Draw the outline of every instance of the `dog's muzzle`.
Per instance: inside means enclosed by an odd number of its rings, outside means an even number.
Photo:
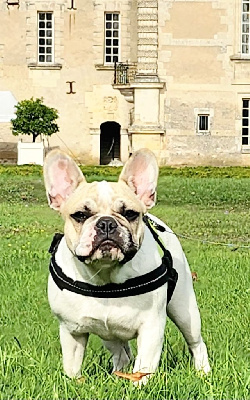
[[[102,253],[102,257],[108,258],[112,258],[111,254],[113,249],[119,249],[124,256],[124,257],[118,261],[123,264],[133,258],[138,250],[138,246],[135,245],[132,239],[131,233],[128,231],[125,232],[122,227],[118,225],[118,224],[114,218],[110,216],[102,216],[96,223],[95,228],[96,234],[93,243],[93,247],[91,253],[87,256],[76,256],[82,263],[86,260],[91,258],[98,249]]]

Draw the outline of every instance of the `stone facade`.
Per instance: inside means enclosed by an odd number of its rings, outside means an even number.
[[[60,146],[80,162],[87,164],[99,164],[101,159],[107,163],[115,158],[124,162],[133,151],[141,147],[149,147],[154,151],[161,165],[250,165],[250,135],[247,144],[242,143],[242,99],[250,99],[250,55],[241,54],[241,24],[242,0],[50,0],[8,0],[0,4],[0,162],[13,162],[16,158],[16,144],[18,139],[11,134],[10,123],[3,114],[3,93],[8,92],[16,102],[25,99],[43,97],[45,104],[58,110],[60,131],[49,139],[49,147]],[[114,63],[104,63],[105,32],[105,16],[112,13],[118,14],[119,26],[119,61],[127,65],[131,77],[114,82]],[[48,12],[53,14],[53,63],[40,63],[38,57],[38,12]]]

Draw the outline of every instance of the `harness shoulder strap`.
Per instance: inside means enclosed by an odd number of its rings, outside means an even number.
[[[146,226],[147,226],[155,240],[160,247],[163,252],[164,256],[167,251],[167,250],[157,232],[158,231],[164,232],[165,230],[165,228],[154,221],[147,215],[144,215],[143,220]]]
[[[158,244],[163,252],[163,255],[162,260],[168,267],[168,283],[167,300],[167,304],[169,303],[172,297],[173,293],[175,289],[178,278],[178,274],[174,267],[173,266],[173,262],[171,254],[166,248],[164,244],[158,234],[157,231],[163,232],[166,231],[165,227],[164,227],[153,220],[147,215],[144,215],[143,220],[146,225],[150,231],[155,240]]]
[[[55,254],[55,252],[56,252],[61,240],[62,240],[62,239],[64,235],[65,234],[59,233],[55,233],[55,234],[52,240],[50,247],[48,251],[51,254]]]

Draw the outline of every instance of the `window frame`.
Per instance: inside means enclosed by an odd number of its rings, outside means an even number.
[[[201,134],[206,134],[210,132],[210,114],[208,113],[198,113],[197,116],[197,132]],[[203,118],[203,117],[207,118],[207,122],[204,124],[207,125],[207,129],[202,129],[200,128],[201,122],[201,118]]]
[[[37,14],[37,61],[38,65],[53,65],[54,63],[55,53],[54,55],[55,36],[54,15],[53,11],[38,11]],[[52,26],[51,28],[52,32],[52,36],[50,37],[45,35],[44,37],[40,36],[39,33],[43,28],[39,28],[39,22],[41,22],[40,16],[41,14],[45,14],[45,22],[50,21],[46,19],[46,14],[51,14],[52,16],[51,20]],[[40,39],[45,39],[45,41],[51,38],[52,44],[46,46],[46,44],[42,45],[39,43]],[[41,48],[42,47],[47,47],[51,48],[51,53],[40,53],[39,48]],[[43,62],[39,59],[41,55],[45,54],[45,60]],[[51,55],[51,61],[47,61],[46,58],[47,55]],[[48,28],[44,27],[45,32]]]
[[[240,8],[240,54],[244,57],[250,57],[250,4],[249,0],[241,0]],[[243,46],[247,47],[247,51],[243,51]],[[245,5],[247,9],[248,7],[248,10],[243,10]],[[247,18],[244,22],[244,15]],[[245,36],[246,41],[242,41]],[[244,29],[246,30],[244,33]]]
[[[120,12],[114,11],[110,12],[105,12],[104,15],[104,56],[103,54],[104,59],[104,63],[102,63],[106,66],[113,66],[116,62],[120,62],[121,37],[121,29]],[[118,44],[117,46],[113,44],[107,45],[107,40],[115,40],[118,39]],[[118,27],[117,29],[113,27],[114,22],[118,22]],[[118,30],[118,35],[117,37],[113,36],[113,32]],[[107,15],[110,15],[109,14],[113,15],[111,20],[107,20]],[[108,56],[112,57],[112,61],[106,61],[106,57],[110,57]],[[107,36],[106,32],[108,31],[112,31],[111,36]],[[107,24],[111,22],[112,25],[111,28],[107,28]],[[114,14],[115,15],[119,16],[118,17],[117,21],[113,19]],[[115,49],[118,48],[118,50],[117,54],[114,53],[114,49]],[[110,49],[111,53],[107,53],[107,49],[111,48]],[[117,60],[114,60],[114,57],[117,57]]]
[[[246,148],[250,149],[250,96],[243,96],[241,100],[241,145],[243,149]],[[248,132],[247,135],[243,135],[243,129],[247,129]],[[248,107],[244,107],[244,101],[248,101]],[[248,143],[243,143],[243,138],[245,138],[246,136],[247,140]],[[244,114],[244,110],[246,110],[248,111],[248,115],[247,116],[242,114]],[[246,125],[243,124],[243,120],[247,120],[248,124]]]

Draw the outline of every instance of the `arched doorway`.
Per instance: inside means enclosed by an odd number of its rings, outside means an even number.
[[[101,124],[100,129],[100,164],[105,165],[109,164],[112,160],[116,159],[120,159],[120,131],[121,125],[116,122],[112,121],[108,121]]]

